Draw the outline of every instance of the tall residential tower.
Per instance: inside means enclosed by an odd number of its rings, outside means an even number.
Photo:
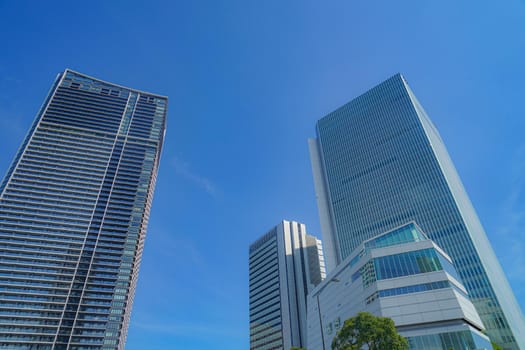
[[[70,70],[59,74],[4,179],[0,186],[0,349],[105,350],[124,349],[126,336],[163,141],[166,118],[167,98],[108,83]]]
[[[305,347],[307,338],[306,323],[306,294],[321,282],[325,275],[321,241],[306,233],[305,225],[295,222],[283,221],[252,244],[249,249],[249,290],[250,330],[250,350],[288,350],[292,347]]]
[[[483,322],[491,339],[506,349],[525,349],[525,322],[517,302],[438,132],[408,86],[404,78],[399,73],[319,120],[317,124],[317,138],[309,141],[313,172],[328,269],[332,269],[364,241],[412,220],[450,255]]]

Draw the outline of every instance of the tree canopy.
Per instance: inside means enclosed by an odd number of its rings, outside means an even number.
[[[493,349],[494,350],[503,350],[503,348],[494,342],[491,342]]]
[[[357,316],[350,318],[344,322],[343,326],[332,341],[332,350],[358,350],[362,349],[364,345],[367,345],[369,350],[408,350],[408,342],[405,338],[398,334],[392,319],[385,317],[377,317],[367,312],[360,312]]]

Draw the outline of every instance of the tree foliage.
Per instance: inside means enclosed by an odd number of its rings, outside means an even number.
[[[332,350],[361,350],[366,344],[369,350],[408,350],[408,343],[406,339],[398,334],[392,319],[384,317],[377,317],[367,312],[360,312],[357,316],[350,318],[344,322],[345,323],[332,342]]]
[[[494,342],[491,342],[493,349],[494,350],[503,350],[503,348]]]

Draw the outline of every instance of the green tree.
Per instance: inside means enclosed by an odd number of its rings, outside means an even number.
[[[385,317],[377,317],[367,312],[360,312],[357,316],[350,318],[344,322],[345,323],[332,342],[332,350],[358,350],[362,349],[364,345],[367,345],[369,350],[408,350],[408,341],[403,337],[397,333],[393,320]]]
[[[494,350],[503,350],[503,348],[494,342],[491,342],[493,349]]]

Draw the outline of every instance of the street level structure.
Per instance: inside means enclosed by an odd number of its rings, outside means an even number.
[[[311,292],[308,299],[308,350],[330,350],[332,341],[347,319],[354,316],[361,311],[366,311],[378,316],[388,317],[393,320],[398,332],[408,340],[410,350],[447,350],[451,349],[492,350],[491,342],[484,333],[484,327],[448,255],[425,235],[415,223],[409,223],[398,228],[368,240],[363,243],[329,274],[326,279]]]

